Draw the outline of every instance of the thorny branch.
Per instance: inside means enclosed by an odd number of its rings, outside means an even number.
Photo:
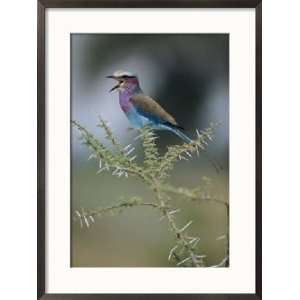
[[[106,214],[108,214],[112,215],[116,213],[121,213],[124,209],[128,208],[137,207],[148,207],[152,208],[159,209],[159,205],[155,203],[147,202],[143,202],[142,198],[136,197],[129,198],[131,199],[121,201],[121,202],[109,207],[101,207],[96,209],[90,210],[87,211],[83,209],[79,210],[75,210],[74,219],[75,220],[79,219],[81,227],[82,228],[84,224],[88,227],[90,227],[90,222],[95,223],[95,219],[94,218],[98,216],[102,216]]]
[[[134,139],[141,139],[144,151],[144,157],[143,164],[140,165],[135,162],[136,156],[132,145],[123,146],[114,135],[109,126],[101,117],[97,126],[103,129],[106,134],[106,139],[110,141],[116,153],[103,144],[92,134],[77,122],[72,120],[72,124],[80,131],[82,143],[90,149],[91,153],[89,159],[93,158],[97,160],[99,164],[99,169],[97,173],[108,171],[114,176],[122,177],[135,176],[151,189],[154,194],[155,202],[144,202],[140,197],[134,197],[128,200],[124,200],[113,206],[86,211],[83,209],[74,211],[74,219],[79,220],[82,228],[84,224],[88,227],[95,222],[95,217],[109,213],[113,214],[122,212],[125,209],[138,206],[150,207],[160,212],[161,218],[166,220],[170,230],[174,236],[175,244],[170,251],[168,259],[175,261],[177,266],[192,267],[205,267],[205,255],[197,253],[197,246],[200,240],[199,237],[190,236],[187,232],[193,222],[191,221],[180,227],[176,222],[175,216],[180,210],[170,205],[171,199],[170,194],[174,194],[179,196],[183,199],[194,201],[209,201],[224,205],[226,209],[227,221],[229,216],[229,204],[203,193],[202,188],[189,189],[181,187],[175,187],[165,182],[166,178],[170,176],[170,172],[174,167],[177,161],[182,160],[189,160],[193,154],[198,154],[205,151],[208,141],[213,140],[213,135],[214,123],[210,127],[200,132],[196,130],[197,137],[190,144],[184,143],[181,145],[170,146],[164,155],[160,156],[155,142],[157,138],[153,132],[149,127],[145,127],[140,130],[139,135]],[[229,262],[229,235],[228,232],[219,240],[224,239],[225,243],[224,259],[217,265],[210,267],[219,267],[228,266]]]

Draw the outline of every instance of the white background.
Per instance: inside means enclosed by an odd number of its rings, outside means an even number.
[[[300,23],[298,15],[300,7],[296,0],[265,0],[263,7],[263,131],[264,138],[263,161],[263,299],[296,299],[298,294],[300,259],[299,223],[300,201],[298,189],[299,183],[299,155],[300,151],[299,132],[300,93],[299,89],[300,45],[298,30]],[[1,6],[0,27],[0,52],[1,146],[0,150],[1,182],[1,245],[0,249],[1,271],[1,296],[5,299],[36,299],[36,143],[36,1],[21,1],[7,2]]]
[[[83,10],[51,9],[47,11],[46,57],[47,81],[46,86],[47,120],[47,150],[48,156],[46,178],[47,194],[46,198],[47,218],[47,243],[46,290],[50,293],[67,293],[71,291],[75,293],[158,293],[250,293],[255,291],[255,149],[255,22],[254,9],[200,10],[155,10],[137,9],[119,10]],[[164,32],[195,32],[214,33],[225,32],[230,34],[230,193],[230,268],[215,269],[147,268],[70,268],[70,230],[69,226],[70,198],[70,149],[69,145],[70,123],[70,44],[69,37],[72,32],[114,32],[143,32],[160,33],[163,25]],[[122,28],[110,25],[108,30],[106,23],[118,24],[123,24]],[[182,20],[186,23],[181,26],[178,20]],[[150,24],[155,17],[155,24]],[[138,31],[135,24],[140,24]]]

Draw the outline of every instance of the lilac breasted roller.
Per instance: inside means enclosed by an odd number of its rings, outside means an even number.
[[[144,94],[140,86],[137,76],[125,71],[117,71],[112,75],[106,77],[114,79],[118,82],[110,91],[119,90],[119,102],[121,108],[126,115],[129,121],[134,128],[141,128],[147,125],[155,130],[166,130],[174,133],[175,134],[187,143],[191,143],[191,139],[182,132],[183,128],[177,123],[173,116],[168,113],[152,98]]]

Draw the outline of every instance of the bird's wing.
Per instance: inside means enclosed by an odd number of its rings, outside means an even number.
[[[154,100],[150,97],[143,94],[136,94],[131,97],[130,100],[139,113],[146,117],[159,121],[163,123],[167,123],[177,127],[178,125],[175,119],[169,114]]]

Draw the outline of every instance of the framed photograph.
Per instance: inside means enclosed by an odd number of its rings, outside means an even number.
[[[105,0],[69,1],[39,0],[38,5],[38,252],[38,299],[261,299],[262,290],[261,259],[261,25],[261,0],[217,0],[121,1]]]

